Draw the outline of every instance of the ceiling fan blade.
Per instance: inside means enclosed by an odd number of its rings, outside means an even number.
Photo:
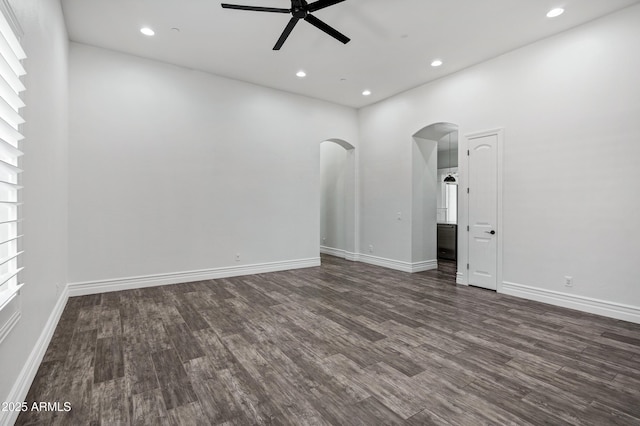
[[[278,8],[264,7],[252,6],[221,3],[222,8],[241,10],[256,11],[261,12],[284,13],[290,13],[290,9]]]
[[[303,19],[322,31],[326,33],[344,44],[348,43],[351,39],[349,38],[314,16],[309,14]]]
[[[307,10],[310,12],[314,12],[321,9],[328,7],[341,2],[346,1],[344,0],[319,0],[310,4],[309,3]]]
[[[297,23],[299,19],[299,18],[292,17],[282,33],[280,37],[273,48],[273,50],[280,50],[280,49],[294,28]]]

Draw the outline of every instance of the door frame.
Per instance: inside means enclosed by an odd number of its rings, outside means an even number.
[[[469,177],[468,172],[470,164],[470,158],[469,154],[470,142],[475,139],[490,136],[496,136],[497,144],[497,160],[496,164],[497,182],[497,212],[496,235],[497,239],[496,256],[496,293],[502,293],[503,277],[503,172],[504,146],[504,128],[496,128],[483,131],[464,134],[464,145],[466,152],[464,163],[465,167],[464,174],[464,181],[467,192],[472,186],[472,182],[469,182]],[[466,228],[465,232],[459,232],[459,245],[464,244],[466,257],[465,262],[468,266],[470,260],[469,257],[469,240],[470,236],[469,229],[469,192],[464,198],[465,202],[464,210],[466,217]],[[457,283],[469,285],[469,270],[465,265],[461,268],[463,272]]]

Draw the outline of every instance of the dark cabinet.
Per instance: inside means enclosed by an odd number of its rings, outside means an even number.
[[[437,224],[437,244],[438,258],[452,260],[456,260],[457,256],[457,225],[453,224]]]

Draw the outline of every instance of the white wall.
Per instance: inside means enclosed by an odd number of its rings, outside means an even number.
[[[421,138],[414,135],[414,142],[412,146],[412,189],[413,193],[411,202],[412,210],[410,221],[412,225],[412,248],[411,263],[430,262],[434,264],[437,260],[437,156],[438,148],[436,141]],[[395,219],[400,220],[401,216]]]
[[[439,149],[438,150],[438,169],[458,167],[458,132],[455,131],[442,137],[438,142]]]
[[[394,212],[410,209],[412,134],[428,124],[444,121],[460,125],[460,140],[465,134],[500,127],[505,127],[503,215],[504,281],[521,285],[640,308],[640,292],[634,260],[640,257],[640,222],[635,220],[640,212],[640,168],[636,166],[640,153],[640,84],[640,55],[636,54],[640,41],[640,5],[620,12],[526,47],[389,99],[359,111],[362,170],[362,245],[374,244],[381,256],[400,261],[411,261],[410,223],[394,221]],[[459,266],[466,264],[466,242],[460,240]],[[564,275],[574,276],[574,288],[564,287]],[[467,221],[463,203],[460,217],[462,225]],[[461,179],[467,179],[461,168]]]
[[[320,165],[321,189],[320,214],[320,246],[342,251],[346,250],[345,231],[346,208],[345,201],[346,194],[345,190],[347,166],[347,151],[341,146],[331,141],[321,142]]]
[[[60,6],[58,0],[9,0],[10,4],[14,10],[25,33],[22,43],[28,57],[24,64],[28,74],[24,78],[26,88],[24,114],[26,121],[22,130],[26,138],[21,144],[25,154],[22,159],[23,205],[24,222],[22,229],[24,236],[23,272],[22,277],[25,285],[21,291],[22,318],[0,346],[0,363],[2,370],[0,377],[0,401],[12,401],[16,397],[24,397],[15,386],[28,385],[31,378],[25,376],[24,368],[31,361],[36,363],[40,361],[29,358],[42,334],[58,300],[57,284],[67,284],[67,121],[67,65],[68,41]],[[0,413],[0,425],[4,417],[13,413]]]
[[[319,248],[320,210],[319,143],[330,138],[357,140],[356,110],[283,92],[72,42],[70,52],[70,271],[70,283],[87,282],[265,263],[318,258]],[[237,252],[242,256],[239,262],[234,259]]]

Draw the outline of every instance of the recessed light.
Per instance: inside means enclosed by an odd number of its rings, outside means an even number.
[[[364,90],[362,93],[363,96],[367,96],[371,95],[372,92],[369,90]]]
[[[140,29],[140,31],[141,33],[147,36],[153,36],[155,33],[152,29],[147,27],[144,27]]]
[[[439,59],[435,59],[437,60],[432,61],[431,66],[434,67],[438,67],[442,65],[443,63],[443,61]]]
[[[548,12],[546,16],[550,18],[558,17],[564,13],[564,9],[562,8],[554,8]]]
[[[296,75],[297,77],[302,78],[306,77],[306,72],[305,72],[302,70],[301,70],[296,73]]]

